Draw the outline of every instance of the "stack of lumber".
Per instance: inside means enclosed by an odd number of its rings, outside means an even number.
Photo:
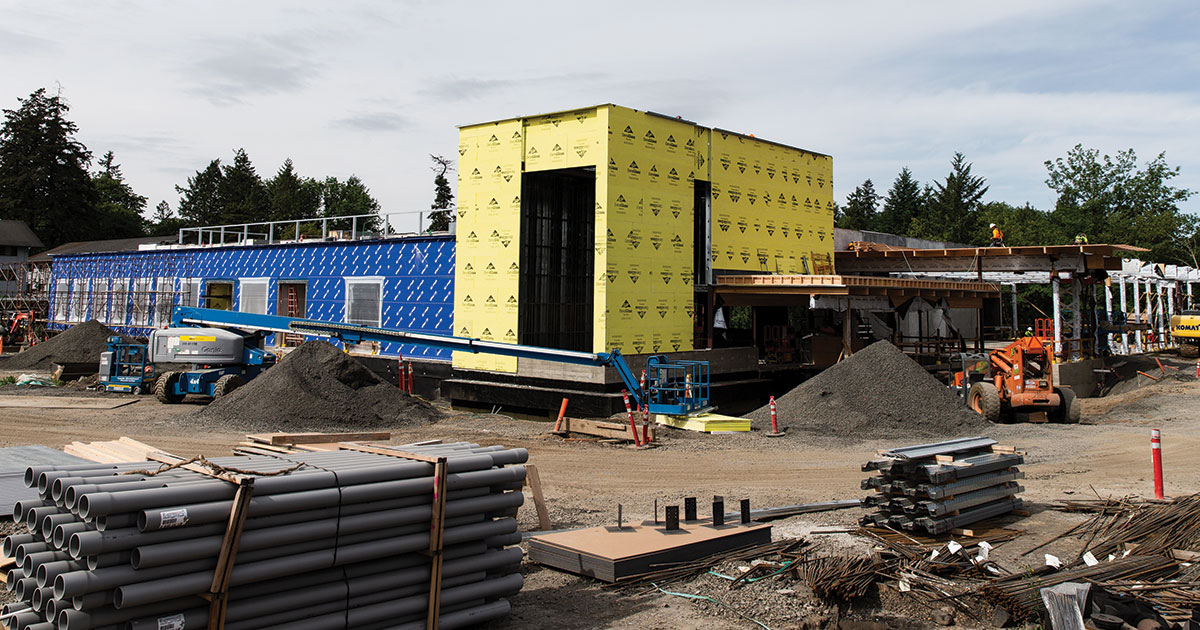
[[[161,452],[159,449],[128,437],[122,437],[114,441],[98,441],[87,443],[76,441],[63,447],[63,452],[91,461],[105,464],[137,461],[142,462],[148,461],[152,453]]]
[[[527,451],[456,443],[402,448],[347,445],[336,451],[184,459],[156,452],[149,456],[166,467],[140,462],[30,467],[25,483],[39,492],[39,499],[18,504],[13,515],[29,529],[4,540],[4,553],[15,561],[5,577],[18,602],[6,605],[7,626],[32,630],[112,628],[146,629],[222,627],[228,630],[367,630],[387,628],[466,627],[508,614],[510,597],[522,587],[520,537],[515,519],[505,516],[521,505]]]
[[[862,518],[861,523],[868,526],[885,526],[939,535],[981,520],[1019,510],[1023,503],[1015,496],[1024,490],[1016,481],[1025,477],[1017,467],[1024,462],[1023,454],[1012,447],[1000,446],[993,439],[973,437],[879,451],[879,457],[862,466],[863,472],[878,471],[877,475],[862,480],[861,489],[876,491],[862,500],[863,507],[875,507],[877,511]]]

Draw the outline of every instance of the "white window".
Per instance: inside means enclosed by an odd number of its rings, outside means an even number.
[[[129,299],[128,295],[129,283],[128,279],[113,279],[112,286],[110,304],[107,323],[119,326],[125,326]]]
[[[240,298],[238,311],[248,313],[267,314],[268,279],[264,278],[239,279]]]
[[[358,277],[354,278],[345,278],[346,286],[345,323],[364,325],[379,327],[381,323],[383,279],[378,277]]]
[[[169,324],[172,309],[174,305],[175,297],[175,284],[173,278],[161,277],[157,279],[154,297],[154,317],[153,324],[157,326],[165,326]]]
[[[91,279],[91,293],[90,298],[91,304],[90,319],[92,319],[103,322],[107,320],[108,293],[108,279]]]
[[[83,279],[76,279],[71,282],[70,309],[69,320],[73,322],[83,322],[85,313],[85,296],[87,285],[87,280]]]
[[[67,321],[68,303],[70,283],[67,279],[59,279],[55,281],[53,301],[53,310],[52,317],[54,321],[61,322]]]
[[[131,295],[132,311],[131,323],[136,326],[145,326],[149,324],[150,318],[151,290],[152,278],[136,278],[133,282],[133,290]]]

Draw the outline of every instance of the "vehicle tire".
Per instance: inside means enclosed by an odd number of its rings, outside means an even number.
[[[968,393],[968,406],[991,422],[999,422],[1001,410],[1001,403],[996,386],[989,382],[977,382],[972,385]]]
[[[1200,344],[1196,343],[1189,343],[1185,342],[1180,344],[1179,349],[1179,353],[1181,357],[1190,358],[1195,358],[1200,356]]]
[[[1055,389],[1061,399],[1061,407],[1051,415],[1056,422],[1068,424],[1076,424],[1080,422],[1081,416],[1081,409],[1077,396],[1070,387]]]
[[[142,387],[140,386],[135,386],[131,388],[131,394],[136,396],[142,394]]]
[[[181,379],[181,372],[170,371],[163,374],[156,380],[155,389],[155,396],[162,404],[179,404],[184,398],[184,394],[179,394],[174,391],[174,385]]]
[[[239,387],[245,384],[245,380],[242,376],[235,374],[228,374],[219,378],[215,385],[213,396],[215,400],[227,395]]]

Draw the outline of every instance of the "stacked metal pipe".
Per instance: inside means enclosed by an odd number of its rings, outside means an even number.
[[[258,473],[231,577],[225,627],[229,630],[419,629],[425,626],[431,568],[428,551],[432,516],[433,464],[344,449],[340,451],[218,458],[210,461],[219,466]],[[17,503],[13,517],[30,531],[6,538],[3,551],[17,562],[6,582],[20,602],[3,607],[5,627],[18,630],[155,629],[186,630],[208,626],[209,603],[201,597],[209,591],[236,490],[234,485],[184,468],[146,476],[147,461],[138,463],[32,467],[26,471],[25,484],[38,489],[41,499]],[[522,587],[520,537],[513,514],[523,501],[526,450],[459,443],[403,448],[406,452],[447,457],[446,497],[440,628],[458,628],[508,614],[508,598]]]
[[[893,449],[879,453],[883,458],[870,461],[861,469],[880,473],[861,481],[861,489],[876,491],[862,500],[863,507],[876,507],[877,511],[862,518],[861,524],[871,526],[887,526],[932,534],[944,533],[984,519],[1004,514],[1020,508],[1023,502],[1014,496],[1024,490],[1016,481],[1025,477],[1017,467],[1024,462],[1020,453],[992,449],[997,443],[989,438],[974,437]]]

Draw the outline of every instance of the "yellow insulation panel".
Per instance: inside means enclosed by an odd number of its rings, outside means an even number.
[[[521,121],[515,120],[463,128],[460,132],[456,241],[456,265],[454,330],[457,335],[510,343],[517,343],[517,303],[519,291],[519,244],[521,179],[524,132]],[[454,366],[463,368],[507,372],[516,372],[516,358],[457,352],[453,356]]]
[[[605,236],[605,243],[597,243],[597,250],[604,249],[605,296],[596,303],[606,311],[597,321],[596,340],[604,344],[596,350],[618,348],[629,354],[691,350],[693,346],[693,185],[697,164],[694,125],[621,107],[608,106],[607,190],[597,190],[597,199],[607,199],[602,227],[598,216],[597,233]]]
[[[711,165],[713,233],[711,254],[714,268],[769,273],[832,273],[833,230],[832,161],[830,157],[792,148],[721,130],[712,130],[711,135]]]

